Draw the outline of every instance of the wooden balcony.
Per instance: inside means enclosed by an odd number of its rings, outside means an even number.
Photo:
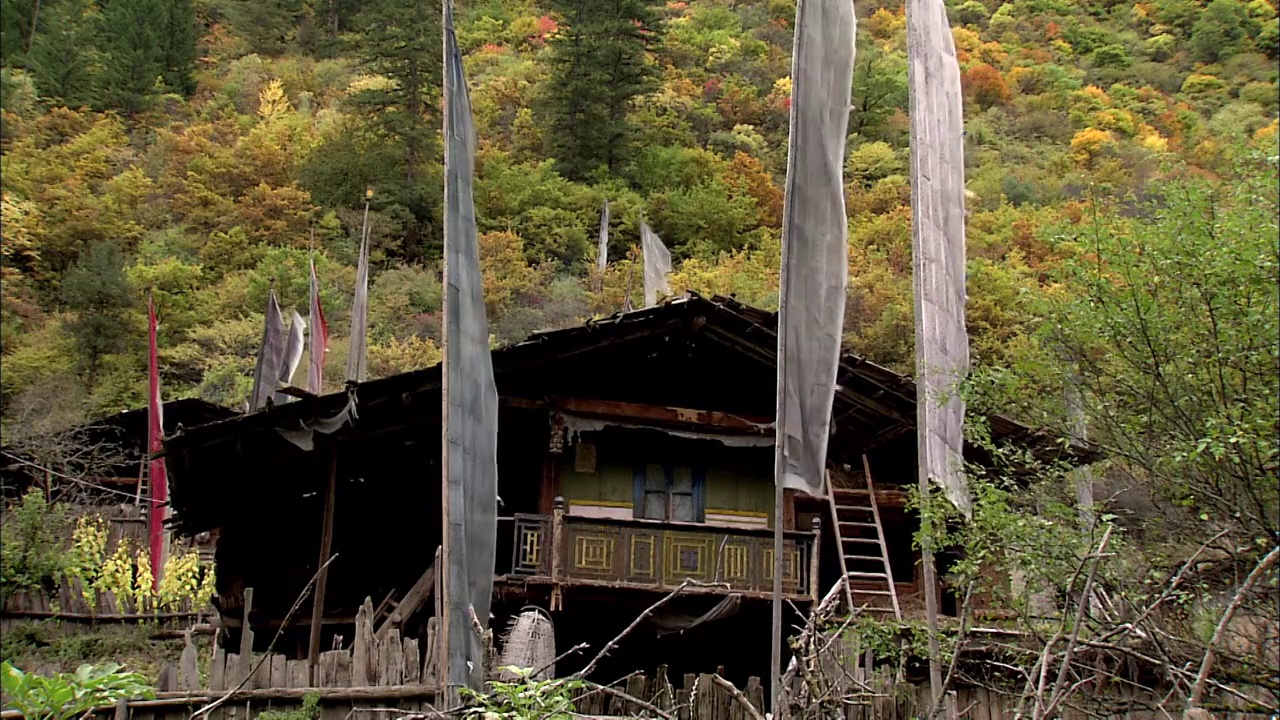
[[[747,597],[764,598],[772,597],[773,569],[773,530],[726,528],[696,523],[572,517],[557,509],[554,515],[515,514],[512,577],[553,582],[560,586],[582,585],[625,589],[672,590],[688,578],[699,592],[740,593]],[[788,531],[784,533],[783,594],[792,600],[817,600],[817,554],[818,528],[811,532]]]

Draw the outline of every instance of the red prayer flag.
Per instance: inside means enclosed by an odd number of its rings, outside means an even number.
[[[154,589],[158,589],[164,564],[166,550],[164,522],[168,514],[168,489],[165,462],[162,457],[153,457],[163,450],[163,411],[160,394],[157,352],[157,322],[153,300],[148,296],[149,342],[149,367],[148,452],[149,461],[150,503],[148,518],[150,557]]]

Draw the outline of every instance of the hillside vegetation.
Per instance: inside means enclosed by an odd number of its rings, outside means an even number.
[[[306,312],[308,252],[313,248],[332,336],[325,385],[340,388],[365,189],[372,188],[371,376],[387,376],[437,361],[441,219],[438,3],[415,0],[3,0],[3,397],[36,398],[55,415],[101,414],[145,405],[145,292],[157,297],[164,393],[239,406],[248,392],[266,294],[273,281],[283,306]],[[477,208],[490,324],[497,343],[618,309],[634,278],[641,211],[678,258],[673,288],[728,294],[767,308],[775,303],[787,135],[793,1],[459,0],[457,15],[478,131]],[[1036,318],[1026,302],[1056,284],[1079,243],[1067,242],[1108,202],[1141,203],[1160,179],[1193,177],[1218,188],[1234,185],[1249,157],[1274,155],[1277,135],[1277,12],[1271,0],[1160,0],[1132,5],[1097,0],[948,3],[965,86],[969,204],[969,320],[976,362],[1007,367],[1032,339]],[[851,235],[847,338],[858,351],[901,370],[911,369],[910,235],[905,28],[901,2],[859,2],[859,39],[846,175]],[[602,279],[594,275],[595,234],[604,200],[612,207],[611,264]]]
[[[969,474],[976,501],[972,522],[950,524],[934,541],[958,557],[945,581],[1014,607],[1025,637],[1044,637],[1040,605],[1085,597],[1041,652],[1009,656],[997,674],[1035,678],[1082,690],[1084,677],[1150,677],[1166,700],[1223,688],[1266,689],[1265,708],[1280,694],[1276,564],[1280,546],[1280,174],[1277,10],[1273,0],[947,0],[964,85],[968,210],[969,439],[983,443],[983,410],[1090,436],[1108,459],[1073,475],[1002,447],[991,468]],[[331,334],[324,389],[342,389],[358,242],[368,193],[372,247],[368,363],[374,379],[430,365],[440,358],[440,0],[0,0],[0,159],[2,202],[0,317],[5,440],[88,417],[146,405],[146,293],[156,298],[163,393],[240,407],[248,396],[269,288],[306,317],[309,256],[313,254]],[[495,344],[622,309],[627,291],[639,305],[639,226],[641,213],[673,251],[672,290],[731,295],[764,308],[776,306],[795,0],[457,0],[456,18],[477,126],[476,211],[488,317]],[[900,371],[913,372],[908,97],[902,0],[858,2],[858,45],[845,172],[850,238],[845,340],[853,350]],[[611,206],[610,264],[597,273],[595,238],[604,201]],[[1077,636],[1106,640],[1074,655]]]

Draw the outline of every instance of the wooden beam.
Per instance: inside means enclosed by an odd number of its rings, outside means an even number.
[[[558,409],[577,414],[619,418],[664,424],[695,426],[710,426],[738,432],[761,435],[770,435],[774,432],[769,420],[755,419],[715,411],[580,398],[554,398],[551,403]]]
[[[293,397],[301,399],[312,399],[320,396],[299,388],[291,386],[285,386],[283,387],[277,388],[276,392]]]
[[[776,350],[766,350],[757,345],[744,341],[740,338],[708,324],[706,335],[732,348],[736,349],[770,367],[777,367]],[[850,389],[846,384],[839,382],[835,397],[901,422],[909,420],[894,408]],[[853,377],[860,382],[870,382],[856,373]],[[776,334],[769,332],[770,336],[776,341]],[[847,364],[842,363],[841,370],[848,368]]]
[[[435,587],[441,550],[437,547],[432,563],[423,574],[408,591],[375,634],[380,638],[388,637],[391,631],[401,628],[406,621],[423,605],[426,599],[430,597]]]
[[[335,504],[337,463],[338,459],[336,446],[329,445],[329,468],[324,498],[324,504],[318,564],[320,568],[315,590],[310,629],[308,659],[309,671],[312,683],[316,682],[316,669],[318,665],[324,605],[328,575],[328,563],[331,555]]]

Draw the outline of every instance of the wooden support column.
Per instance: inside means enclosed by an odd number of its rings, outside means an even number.
[[[234,683],[238,684],[244,681],[248,676],[252,667],[253,632],[251,628],[250,619],[253,602],[253,588],[245,588],[243,595],[243,609],[238,661],[239,665],[235,670]]]
[[[544,451],[539,500],[539,513],[549,515],[553,513],[555,500],[559,495],[559,456],[553,454],[548,451]]]
[[[809,584],[808,591],[815,605],[820,601],[818,580],[819,576],[821,549],[821,518],[816,516],[811,519],[811,527],[813,534],[813,541],[811,547],[809,569]]]
[[[783,523],[782,527],[785,531],[798,530],[796,526],[795,505],[795,497],[796,491],[791,489],[783,489],[783,499]]]
[[[562,606],[561,576],[563,572],[562,563],[564,540],[564,522],[566,501],[562,495],[554,498],[551,534],[551,575],[553,583],[550,607],[551,611],[559,611]]]
[[[316,672],[319,658],[322,624],[328,572],[327,563],[331,555],[336,493],[337,451],[335,446],[329,444],[329,465],[324,493],[323,514],[318,564],[319,570],[315,588],[310,630],[308,655],[309,675],[312,686],[318,686]]]

